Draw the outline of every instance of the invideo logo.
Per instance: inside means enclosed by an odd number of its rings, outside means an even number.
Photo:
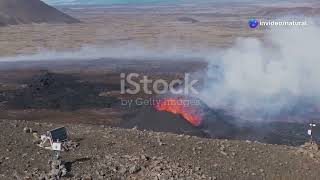
[[[259,25],[259,21],[255,19],[251,18],[253,19],[249,19],[248,24],[250,28],[255,28]]]
[[[280,27],[291,26],[304,26],[308,25],[307,21],[303,21],[291,20],[288,21],[284,20],[268,20],[264,21],[262,20],[258,20],[254,18],[250,18],[248,21],[248,23],[249,27],[253,29],[258,27],[259,26],[263,27],[268,26],[276,26]]]

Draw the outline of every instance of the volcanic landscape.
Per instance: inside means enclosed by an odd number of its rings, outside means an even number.
[[[182,96],[163,95],[159,96],[141,93],[134,96],[120,93],[120,73],[127,72],[138,72],[150,77],[170,80],[183,77],[184,73],[194,73],[206,70],[207,62],[200,60],[167,60],[157,61],[151,60],[139,61],[108,59],[101,59],[92,61],[81,61],[76,64],[67,62],[20,62],[4,63],[1,67],[1,91],[1,108],[0,115],[3,119],[14,120],[20,119],[39,122],[56,123],[74,123],[95,124],[115,127],[132,128],[162,132],[169,132],[223,139],[229,139],[248,140],[274,144],[300,145],[308,141],[307,129],[309,124],[303,121],[299,122],[281,121],[262,122],[246,121],[234,116],[226,109],[214,109],[210,108],[199,100],[201,104],[189,105],[178,104],[179,100],[190,100],[192,97]],[[135,105],[131,106],[120,104],[124,99],[133,101],[138,98],[158,100],[155,105]],[[182,62],[183,66],[176,69]],[[288,120],[292,114],[287,114]],[[316,130],[315,138],[319,135]]]
[[[212,109],[201,103],[196,106],[166,106],[167,101],[176,101],[192,97],[174,96],[166,96],[154,97],[139,94],[134,97],[119,94],[120,80],[119,72],[138,71],[156,78],[162,78],[173,79],[181,76],[186,72],[196,72],[207,67],[206,62],[186,60],[172,61],[138,61],[134,62],[122,60],[100,59],[102,60],[77,62],[76,66],[67,62],[52,63],[44,62],[29,62],[7,63],[3,64],[1,72],[1,81],[5,82],[1,87],[1,127],[5,129],[0,141],[7,144],[1,156],[0,178],[7,179],[29,179],[48,178],[52,176],[54,170],[44,164],[53,157],[49,151],[40,148],[35,145],[38,141],[37,135],[55,127],[66,126],[75,145],[68,151],[62,153],[62,162],[66,168],[67,174],[58,174],[62,177],[72,179],[149,179],[153,178],[164,179],[228,179],[232,178],[243,179],[275,179],[282,178],[286,179],[310,177],[316,180],[318,176],[317,169],[320,155],[313,145],[300,146],[309,140],[305,132],[308,128],[308,123],[297,123],[284,121],[264,123],[246,122],[238,123],[239,119],[220,109]],[[154,98],[159,99],[159,103],[154,106],[122,106],[120,98],[130,99],[135,97]],[[184,66],[172,69],[183,62]],[[315,138],[320,136],[315,128]],[[280,146],[267,144],[280,144]],[[95,69],[105,69],[100,71]],[[293,145],[298,147],[286,146]]]
[[[39,150],[32,138],[54,127],[67,126],[73,139],[79,146],[74,146],[73,153],[64,152],[68,174],[65,178],[83,179],[183,179],[301,179],[309,174],[312,179],[317,179],[320,154],[311,144],[302,147],[310,138],[307,133],[310,122],[319,120],[320,111],[314,104],[302,103],[295,106],[274,116],[263,114],[261,119],[246,118],[246,111],[235,113],[231,108],[210,106],[198,96],[163,94],[159,95],[140,92],[134,95],[121,93],[121,73],[137,73],[155,80],[162,79],[169,81],[178,79],[183,80],[185,73],[191,74],[191,79],[200,80],[195,89],[203,90],[208,83],[208,72],[213,65],[202,55],[212,50],[228,48],[237,41],[237,37],[253,37],[264,41],[264,29],[248,30],[246,22],[248,17],[258,14],[262,17],[276,17],[293,13],[311,16],[319,14],[320,4],[282,4],[277,6],[254,3],[247,5],[236,4],[236,8],[229,8],[230,3],[204,5],[146,5],[139,7],[132,5],[117,5],[103,8],[95,7],[88,8],[63,6],[57,8],[75,19],[76,24],[50,24],[50,22],[39,24],[22,24],[0,28],[0,51],[3,56],[0,60],[0,126],[6,130],[1,132],[2,155],[0,155],[0,178],[9,179],[47,179],[48,168],[43,165],[50,156],[49,151]],[[157,103],[150,105],[124,104],[122,102],[136,99],[153,100]],[[317,143],[320,137],[320,130],[318,126],[313,129],[313,138]],[[182,101],[196,101],[196,105],[178,104]],[[17,160],[24,163],[17,165],[12,163]],[[290,173],[285,170],[290,168]]]

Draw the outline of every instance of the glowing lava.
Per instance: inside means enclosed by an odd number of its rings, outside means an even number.
[[[198,126],[200,125],[202,121],[202,117],[200,112],[199,111],[198,106],[190,104],[189,101],[181,98],[166,98],[158,101],[156,105],[153,107],[159,111],[164,111],[169,112],[174,114],[178,114],[180,115],[190,123],[194,126]]]

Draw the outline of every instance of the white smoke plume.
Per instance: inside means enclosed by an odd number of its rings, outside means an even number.
[[[208,72],[208,77],[206,86],[201,94],[201,98],[211,107],[231,109],[237,113],[250,112],[258,114],[266,113],[269,115],[274,115],[286,110],[290,110],[301,103],[310,103],[316,106],[320,104],[320,58],[319,43],[320,27],[316,25],[310,25],[306,27],[297,27],[293,28],[285,27],[272,28],[266,35],[266,41],[262,41],[254,38],[239,39],[233,47],[223,52],[221,56],[211,58],[211,63]]]
[[[63,60],[61,61],[72,60],[78,61],[81,60],[95,60],[99,59],[110,58],[132,60],[151,60],[168,59],[166,60],[175,59],[204,58],[203,57],[204,54],[208,54],[209,51],[203,51],[207,48],[198,47],[196,50],[180,48],[180,47],[173,44],[160,44],[154,48],[144,47],[143,45],[134,43],[130,43],[126,45],[118,45],[106,44],[102,46],[89,45],[85,45],[80,48],[71,50],[70,49],[62,51],[52,50],[40,48],[36,53],[30,54],[24,54],[12,56],[4,57],[0,57],[0,62],[12,62],[35,61],[56,61]]]

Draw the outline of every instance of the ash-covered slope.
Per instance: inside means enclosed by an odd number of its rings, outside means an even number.
[[[0,146],[0,179],[50,179],[53,173],[61,179],[126,179],[130,180],[137,179],[141,180],[160,179],[191,179],[195,180],[204,179],[228,180],[232,179],[243,180],[273,180],[277,179],[286,180],[298,180],[303,179],[318,180],[320,176],[319,166],[320,154],[319,147],[315,145],[299,147],[282,146],[240,141],[218,140],[181,135],[115,128],[106,128],[99,126],[68,124],[49,124],[36,122],[0,120],[0,141],[5,146]],[[70,134],[70,139],[79,146],[72,146],[71,151],[61,152],[61,159],[64,163],[67,173],[62,173],[55,164],[53,169],[48,163],[52,156],[52,152],[35,145],[40,135],[51,129],[65,126]],[[34,131],[32,134],[30,129]]]
[[[76,23],[80,21],[68,15],[63,13],[52,7],[39,0],[0,0],[0,26],[13,25],[19,24],[40,23]]]

